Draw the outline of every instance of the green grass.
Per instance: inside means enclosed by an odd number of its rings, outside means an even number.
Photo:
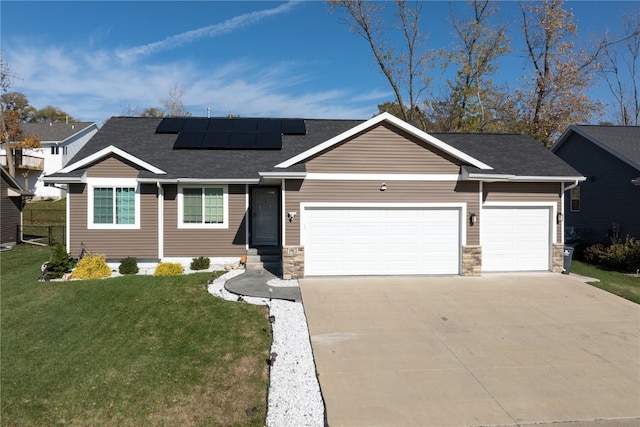
[[[599,279],[599,282],[591,282],[589,284],[634,302],[640,304],[640,278],[613,271],[604,270],[596,266],[573,260],[571,268],[571,273]]]
[[[203,273],[171,277],[131,276],[92,281],[38,282],[40,264],[50,258],[51,249],[22,245],[1,254],[0,320],[1,324],[0,385],[1,425],[6,426],[178,426],[262,426],[265,418],[268,381],[267,359],[271,340],[271,332],[266,308],[220,300],[207,293],[205,285],[212,273]],[[246,409],[258,408],[248,415]]]
[[[24,225],[66,225],[66,199],[60,199],[62,200],[49,201],[47,200],[27,203],[23,210],[23,221]]]

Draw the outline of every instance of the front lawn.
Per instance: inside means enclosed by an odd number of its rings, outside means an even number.
[[[158,426],[264,425],[268,382],[267,360],[271,341],[271,331],[266,308],[220,300],[207,293],[205,285],[212,273],[203,273],[170,277],[132,276],[90,281],[38,282],[41,264],[49,258],[51,249],[22,245],[1,254],[0,318],[1,322],[0,388],[1,422],[3,426]]]
[[[577,274],[601,280],[598,282],[592,282],[588,284],[602,289],[634,302],[640,304],[640,277],[635,277],[635,275],[629,275],[613,271],[604,270],[596,266],[574,260],[572,261],[571,272]]]

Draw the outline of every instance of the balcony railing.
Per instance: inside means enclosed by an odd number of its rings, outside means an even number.
[[[16,152],[14,155],[16,170],[31,170],[44,171],[44,158],[26,155]],[[0,155],[0,163],[3,167],[7,167],[7,157],[5,153],[4,155]]]

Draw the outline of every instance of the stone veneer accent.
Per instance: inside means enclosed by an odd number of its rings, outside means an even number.
[[[292,279],[304,278],[304,246],[286,246],[281,249],[282,251],[283,279],[287,280]]]
[[[481,246],[477,245],[469,245],[467,246],[463,246],[462,251],[462,276],[480,276],[482,269],[482,253]]]
[[[552,271],[556,273],[562,273],[564,266],[564,244],[553,244],[552,267]]]

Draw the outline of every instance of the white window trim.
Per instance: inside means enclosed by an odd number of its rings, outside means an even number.
[[[229,229],[228,198],[228,185],[224,184],[213,185],[211,184],[203,184],[199,185],[178,185],[178,218],[177,229]],[[223,222],[220,224],[204,224],[184,223],[184,199],[183,192],[184,188],[222,188],[223,192]]]
[[[88,195],[87,206],[87,229],[94,229],[117,230],[125,230],[140,229],[140,213],[141,209],[140,196],[140,185],[135,179],[119,178],[87,178],[87,191]],[[94,188],[135,188],[135,215],[134,224],[94,224]],[[115,220],[115,212],[114,217]]]

